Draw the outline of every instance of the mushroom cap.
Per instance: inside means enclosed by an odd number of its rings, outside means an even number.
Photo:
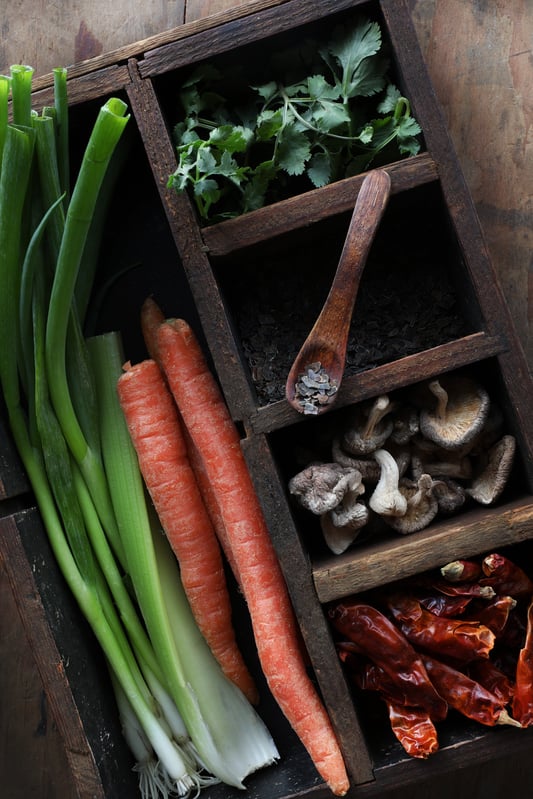
[[[415,407],[408,405],[404,405],[397,410],[393,415],[393,428],[390,437],[395,444],[403,446],[407,444],[419,431],[419,412]]]
[[[425,437],[446,449],[457,449],[472,441],[481,430],[489,413],[490,403],[489,395],[482,386],[469,377],[456,375],[447,375],[429,383],[429,389],[437,398],[436,408],[423,408],[420,412],[420,431]]]
[[[430,441],[417,437],[413,444],[411,463],[413,475],[416,480],[422,473],[430,473],[435,480],[444,477],[459,479],[470,479],[472,475],[472,463],[465,451],[468,447],[452,450],[447,450]]]
[[[403,534],[409,534],[423,529],[431,523],[437,514],[439,509],[437,499],[433,491],[433,481],[430,475],[424,474],[416,481],[402,479],[399,484],[399,490],[405,496],[407,503],[406,513],[401,516],[387,518],[387,523],[397,531]]]
[[[489,450],[487,464],[483,470],[465,490],[467,494],[481,504],[486,505],[492,504],[498,499],[506,485],[513,463],[516,446],[516,439],[510,435],[505,435]]]
[[[343,433],[341,442],[343,447],[349,454],[362,455],[371,453],[382,446],[389,436],[393,428],[393,420],[389,416],[394,407],[387,395],[382,395],[371,401],[361,403],[354,408],[347,425]]]
[[[502,410],[495,402],[491,400],[489,412],[482,428],[475,439],[471,450],[473,454],[478,454],[486,451],[501,438],[504,433],[504,418]]]
[[[363,503],[351,502],[345,508],[343,504],[320,516],[320,523],[325,542],[330,550],[335,554],[341,554],[350,546],[357,537],[359,532],[367,523],[369,516],[368,508]]]
[[[289,491],[303,507],[315,514],[320,515],[336,507],[343,499],[347,492],[356,492],[361,493],[365,490],[361,482],[361,474],[355,469],[342,466],[336,463],[315,463],[310,465],[289,480]]]
[[[441,513],[451,514],[457,511],[464,503],[466,499],[466,492],[462,485],[448,477],[442,476],[434,480],[433,489]]]

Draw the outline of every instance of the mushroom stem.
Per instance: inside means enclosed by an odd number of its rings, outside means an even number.
[[[362,433],[362,438],[367,440],[373,436],[376,427],[384,416],[391,411],[391,404],[389,398],[385,395],[384,395],[377,398],[370,410],[367,421]]]
[[[408,500],[408,507],[419,507],[425,499],[430,495],[433,489],[433,480],[429,474],[422,474],[417,482],[417,490]]]
[[[436,415],[441,422],[445,422],[448,402],[448,394],[441,384],[438,380],[434,380],[429,383],[429,388],[437,400]]]
[[[393,457],[388,451],[381,449],[374,452],[374,457],[381,467],[381,474],[375,489],[369,501],[369,505],[374,512],[382,516],[402,516],[406,513],[407,507],[407,500],[399,490],[398,486],[399,482],[399,472],[398,465]]]

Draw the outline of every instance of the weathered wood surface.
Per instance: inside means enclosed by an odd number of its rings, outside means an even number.
[[[477,209],[485,237],[529,363],[533,366],[531,253],[533,241],[533,139],[533,91],[532,72],[533,4],[520,0],[408,0],[438,99],[444,110],[449,129]],[[45,0],[3,0],[0,48],[0,72],[6,72],[12,63],[31,63],[40,77],[56,66],[75,64],[88,58],[103,57],[106,53],[207,16],[246,5],[242,0],[179,0],[173,3],[143,2],[142,6],[119,2],[80,2],[52,3]],[[3,577],[0,571],[3,627],[0,693],[8,698],[13,715],[7,725],[5,711],[0,731],[0,771],[4,777],[3,794],[13,799],[26,795],[69,797],[70,775],[56,735],[49,731],[47,742],[40,735],[40,687]],[[447,774],[429,789],[422,788],[420,796],[440,799],[453,793],[459,798],[473,795],[496,799],[505,792],[528,796],[533,788],[533,773],[526,758],[515,758],[509,767],[482,765]],[[27,772],[13,768],[23,750],[31,767]],[[419,793],[410,788],[405,796],[418,799]],[[404,799],[404,791],[394,788],[394,796]],[[18,715],[19,726],[12,725]]]

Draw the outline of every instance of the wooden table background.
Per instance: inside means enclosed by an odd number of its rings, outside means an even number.
[[[533,52],[533,2],[524,0],[408,0],[438,99],[443,107],[460,162],[472,194],[495,267],[529,363],[533,367]],[[145,0],[141,3],[128,0],[63,0],[3,0],[0,33],[0,72],[6,73],[12,63],[32,64],[38,77],[47,74],[56,66],[69,66],[202,17],[245,4],[246,0]],[[0,782],[4,799],[69,799],[74,795],[59,735],[47,713],[46,700],[0,563]],[[422,799],[443,799],[453,793],[456,799],[470,798],[499,799],[503,794],[527,796],[533,794],[533,769],[528,762],[516,761],[451,774],[437,784],[420,788]],[[404,799],[401,789],[394,796]]]

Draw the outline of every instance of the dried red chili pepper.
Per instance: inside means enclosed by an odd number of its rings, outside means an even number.
[[[476,582],[465,582],[451,583],[444,579],[435,579],[432,583],[433,588],[448,596],[468,596],[473,598],[488,599],[492,599],[496,594],[495,589],[490,585],[483,585],[480,581]]]
[[[439,695],[432,684],[419,655],[405,637],[387,617],[373,606],[355,601],[338,603],[329,610],[329,617],[333,626],[343,637],[349,641],[353,652],[362,654],[381,667],[392,681],[409,695],[412,704],[426,710],[434,721],[442,720],[446,716],[447,710],[446,702]],[[343,641],[343,648],[348,645]]]
[[[441,575],[448,581],[453,583],[460,582],[473,582],[479,579],[482,575],[482,570],[481,566],[478,562],[460,559],[447,564],[440,569]]]
[[[533,599],[529,605],[527,613],[527,628],[526,637],[523,646],[520,651],[516,668],[515,691],[512,707],[513,715],[524,727],[530,727],[533,723]]]
[[[497,596],[492,600],[482,606],[475,612],[468,616],[469,619],[474,619],[488,627],[494,634],[497,637],[501,636],[509,620],[510,614],[516,605],[516,601],[513,597],[506,595],[501,596]]]
[[[454,582],[433,573],[428,573],[407,580],[404,584],[406,593],[417,591],[425,591],[429,593],[433,593],[437,592],[449,597],[467,597],[483,599],[491,599],[496,595],[496,591],[489,585],[482,585],[479,579],[468,581],[460,581]]]
[[[436,616],[423,608],[415,598],[395,593],[388,598],[387,605],[400,630],[413,645],[422,650],[466,662],[480,658],[488,658],[495,642],[495,636],[489,628],[475,621],[467,621]]]
[[[425,759],[438,750],[439,746],[435,727],[427,712],[420,709],[397,705],[387,699],[385,700],[387,707],[392,731],[407,753],[411,756],[416,758]]]
[[[454,618],[463,614],[472,601],[472,597],[464,596],[452,597],[440,594],[418,596],[419,602],[425,609],[438,616],[443,616],[449,618]]]
[[[468,667],[468,673],[470,677],[479,683],[499,699],[506,705],[510,702],[514,694],[514,684],[508,676],[490,660],[481,660],[472,662]]]
[[[350,650],[349,645],[341,642],[339,646],[339,655],[354,683],[362,690],[375,692],[387,706],[393,732],[408,754],[413,757],[426,758],[438,749],[437,732],[428,712],[418,707],[413,707],[409,695],[391,679],[381,667],[362,656],[356,655]]]
[[[485,577],[480,580],[481,586],[490,586],[499,594],[503,594],[510,595],[516,598],[527,598],[533,596],[533,582],[528,576],[522,568],[501,554],[494,553],[485,557],[482,563],[482,567]]]
[[[346,668],[349,676],[354,684],[361,690],[377,693],[384,699],[386,698],[396,704],[414,707],[418,696],[414,694],[414,699],[408,683],[401,684],[391,678],[381,667],[364,656],[355,654],[350,648],[354,645],[349,642],[341,642],[338,646],[339,656]]]
[[[427,655],[422,655],[423,661],[430,678],[438,691],[450,706],[465,716],[486,726],[506,725],[521,726],[518,722],[511,718],[505,708],[505,703],[501,698],[497,697],[483,686],[462,672],[447,665],[438,660]]]

